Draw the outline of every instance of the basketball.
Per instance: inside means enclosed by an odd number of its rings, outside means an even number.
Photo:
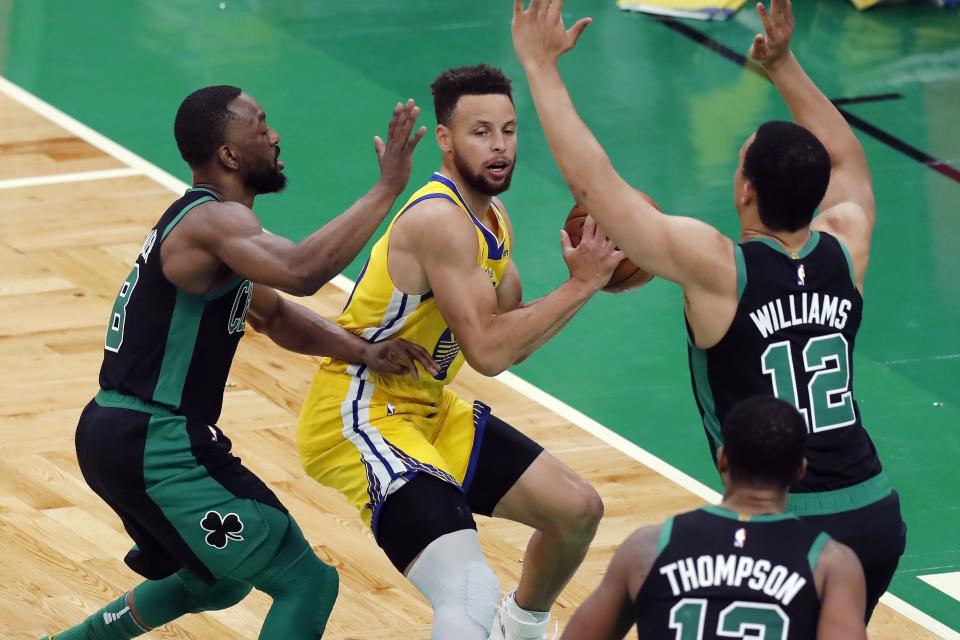
[[[642,269],[625,257],[615,269],[607,285],[603,287],[604,291],[612,293],[620,293],[632,290],[642,286],[652,280],[653,275]],[[575,204],[568,215],[564,227],[574,247],[579,244],[582,234],[582,230],[588,213],[578,205]],[[659,206],[651,197],[644,195],[645,199],[659,210]]]

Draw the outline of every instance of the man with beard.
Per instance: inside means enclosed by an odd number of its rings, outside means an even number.
[[[268,640],[315,639],[321,635],[337,594],[338,573],[318,560],[293,519],[269,488],[230,453],[231,442],[217,426],[229,367],[247,321],[285,349],[307,354],[326,354],[394,375],[415,374],[414,359],[432,373],[436,367],[422,348],[404,341],[371,344],[278,295],[275,288],[300,296],[311,295],[353,259],[406,186],[413,151],[425,129],[410,137],[419,110],[412,101],[395,107],[386,142],[375,139],[382,174],[377,184],[348,210],[299,244],[264,232],[251,208],[257,195],[283,190],[285,183],[277,136],[254,98],[231,86],[211,86],[192,93],[181,104],[173,127],[178,147],[193,171],[193,187],[169,207],[149,234],[115,301],[107,329],[99,392],[83,411],[75,436],[79,465],[88,484],[117,513],[136,544],[124,560],[146,580],[75,627],[52,636],[60,640],[119,640],[135,637],[185,614],[223,609],[238,603],[255,586],[275,599],[259,636]]]
[[[544,638],[550,607],[582,560],[602,514],[602,502],[591,485],[527,437],[493,415],[485,404],[465,402],[446,388],[465,361],[482,374],[493,377],[523,359],[557,333],[597,290],[605,285],[622,256],[588,219],[581,243],[574,249],[565,234],[561,246],[571,277],[557,289],[537,302],[522,304],[518,272],[511,261],[512,229],[503,204],[494,196],[508,189],[516,155],[516,118],[509,80],[497,69],[482,65],[444,71],[433,84],[437,140],[442,152],[442,169],[413,195],[375,246],[337,323],[374,344],[388,337],[402,337],[429,350],[441,368],[416,380],[372,371],[337,357],[324,359],[301,413],[298,436],[302,462],[309,475],[340,492],[356,506],[390,560],[430,602],[434,610],[433,639]],[[515,520],[537,529],[526,548],[520,584],[497,609],[501,590],[481,551],[473,513]]]

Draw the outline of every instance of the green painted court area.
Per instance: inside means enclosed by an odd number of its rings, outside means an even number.
[[[434,127],[428,84],[443,68],[483,61],[503,67],[514,79],[520,126],[520,160],[511,191],[503,196],[516,228],[516,259],[529,300],[544,294],[566,277],[557,234],[572,201],[548,152],[509,38],[510,2],[352,0],[347,2],[227,0],[224,10],[217,1],[10,0],[0,3],[0,74],[177,176],[189,178],[173,144],[172,121],[179,102],[188,92],[206,84],[233,83],[258,97],[279,134],[291,184],[286,193],[257,202],[266,228],[299,239],[346,207],[377,178],[372,135],[382,134],[394,103],[410,96],[426,107],[422,123]],[[864,418],[902,500],[910,541],[891,592],[960,631],[960,603],[917,577],[960,571],[960,286],[960,183],[912,157],[903,144],[960,169],[960,14],[922,6],[879,8],[858,14],[847,0],[795,1],[798,26],[793,49],[811,75],[832,99],[898,94],[844,106],[887,142],[858,130],[874,173],[878,211],[873,257],[866,285],[864,322],[856,352],[856,391]],[[628,181],[653,195],[668,212],[698,216],[732,235],[737,227],[731,192],[738,147],[760,122],[789,115],[770,84],[717,52],[724,46],[744,54],[760,22],[749,9],[725,23],[685,23],[716,43],[711,49],[648,16],[618,12],[612,0],[567,0],[566,13],[595,17],[577,49],[562,62],[562,70],[579,109]],[[631,295],[600,295],[552,342],[514,372],[703,482],[719,488],[690,388],[680,290],[669,282],[657,281]],[[439,165],[439,153],[430,137],[419,148],[410,193]],[[356,277],[362,257],[346,273]]]

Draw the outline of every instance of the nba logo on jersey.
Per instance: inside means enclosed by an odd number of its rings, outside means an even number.
[[[747,536],[747,532],[745,528],[740,528],[735,531],[734,538],[733,546],[737,548],[744,548]]]
[[[800,286],[805,286],[805,269],[803,264],[799,264],[797,271],[797,284]]]

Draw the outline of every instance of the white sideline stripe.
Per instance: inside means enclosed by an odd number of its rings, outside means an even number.
[[[496,377],[504,384],[557,414],[708,502],[717,501],[721,496],[713,490],[549,394],[511,373],[507,372]],[[0,76],[0,91],[119,160],[126,163],[177,193],[185,192],[189,185],[52,106]],[[904,616],[942,638],[952,640],[960,638],[959,634],[942,623],[888,592],[881,597],[882,602]],[[348,293],[352,291],[354,282],[341,274],[331,280],[331,284]]]
[[[115,169],[56,174],[4,180],[0,180],[0,190],[26,187],[51,185],[75,182],[101,180],[139,175],[143,175],[141,171],[133,167],[125,167]]]
[[[898,613],[909,619],[933,633],[946,640],[960,640],[960,633],[889,592],[887,592],[881,597],[880,601]]]
[[[921,580],[943,592],[956,600],[960,601],[960,571],[922,575],[917,577]]]
[[[62,127],[118,160],[134,168],[175,192],[183,193],[190,186],[99,133],[19,87],[0,75],[0,92]]]

